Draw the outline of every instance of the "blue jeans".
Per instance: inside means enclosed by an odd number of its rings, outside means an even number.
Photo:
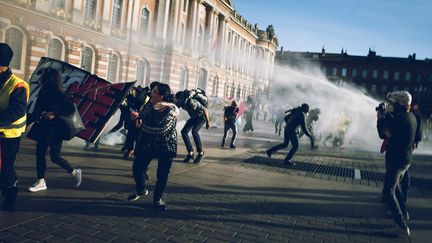
[[[192,118],[188,119],[183,128],[181,131],[182,137],[184,141],[186,148],[189,153],[194,151],[191,142],[189,138],[188,134],[192,129],[192,134],[197,150],[198,154],[202,152],[202,146],[200,138],[199,131],[205,123],[205,119],[202,117],[194,117],[196,118]]]
[[[224,133],[222,141],[222,146],[224,146],[228,131],[231,129],[233,133],[231,142],[230,146],[235,146],[235,144],[237,133],[237,127],[235,123],[231,123],[225,122],[224,129]]]
[[[296,131],[288,131],[288,133],[285,129],[284,140],[284,142],[273,147],[269,149],[269,150],[271,154],[281,149],[288,147],[290,141],[292,145],[292,147],[285,159],[285,161],[289,161],[291,159],[298,149],[299,145],[299,140],[298,135],[294,132]]]
[[[406,225],[403,215],[407,214],[406,213],[406,205],[403,193],[401,189],[401,181],[404,175],[411,165],[409,164],[401,166],[387,166],[386,171],[383,191],[383,195],[386,201],[391,212],[395,222],[400,226]]]

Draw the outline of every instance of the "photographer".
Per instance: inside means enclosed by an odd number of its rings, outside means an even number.
[[[396,224],[409,235],[410,231],[406,223],[408,216],[405,203],[400,185],[401,180],[406,172],[409,168],[412,161],[412,154],[417,125],[416,118],[410,111],[411,100],[412,100],[410,93],[406,91],[396,91],[387,95],[389,104],[386,108],[382,103],[376,108],[377,112],[377,129],[380,138],[387,140],[382,150],[386,152],[385,156],[386,164],[386,171],[383,192],[384,199],[387,203]]]

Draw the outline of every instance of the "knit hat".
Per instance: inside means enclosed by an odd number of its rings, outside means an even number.
[[[388,100],[392,101],[393,102],[397,102],[401,105],[406,106],[411,105],[412,98],[411,94],[407,91],[395,91],[393,92],[388,94],[387,96]]]
[[[9,66],[11,61],[13,57],[13,51],[9,45],[5,43],[0,43],[0,66]]]

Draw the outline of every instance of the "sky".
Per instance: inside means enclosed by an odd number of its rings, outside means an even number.
[[[272,24],[279,41],[279,51],[282,45],[284,50],[306,52],[321,52],[323,45],[327,53],[340,53],[343,48],[350,55],[367,55],[369,48],[376,51],[377,55],[388,57],[407,57],[411,54],[416,53],[416,59],[421,60],[432,57],[432,0],[264,0],[234,0],[234,6],[237,11],[252,24],[258,23],[259,28],[265,30],[268,25]]]

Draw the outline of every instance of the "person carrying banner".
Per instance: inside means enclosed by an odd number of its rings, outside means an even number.
[[[0,170],[0,186],[2,195],[4,198],[2,205],[2,210],[14,210],[18,190],[17,185],[18,177],[14,168],[14,164],[19,148],[21,135],[25,131],[26,125],[26,113],[28,100],[30,91],[27,83],[13,74],[9,66],[13,56],[13,51],[9,45],[5,43],[0,43]]]
[[[188,90],[177,92],[175,96],[177,106],[182,108],[187,111],[190,117],[186,122],[184,126],[181,131],[182,137],[184,141],[186,148],[188,152],[187,157],[182,162],[190,162],[193,158],[195,163],[200,163],[203,158],[204,158],[204,154],[200,138],[199,131],[205,123],[208,130],[211,125],[209,118],[208,111],[204,104],[198,99],[193,96],[192,97],[189,95],[190,91]],[[198,154],[196,158],[194,159],[194,151],[188,134],[191,130]]]
[[[146,187],[146,179],[143,173],[148,170],[148,166],[152,159],[158,158],[157,179],[153,196],[153,205],[155,210],[166,210],[166,204],[162,197],[164,190],[166,186],[173,160],[177,154],[177,138],[176,123],[179,112],[178,108],[173,103],[174,99],[169,85],[162,83],[153,88],[150,101],[145,104],[135,124],[140,131],[137,141],[136,150],[136,156],[133,163],[133,175],[136,185],[136,192],[128,196],[127,201],[134,201],[148,194]]]
[[[76,181],[75,187],[79,187],[82,180],[82,173],[81,169],[74,169],[69,162],[60,156],[61,149],[63,141],[67,136],[67,126],[64,121],[59,118],[59,116],[67,116],[76,111],[73,103],[63,91],[63,85],[59,73],[54,69],[48,68],[44,70],[40,79],[42,86],[35,104],[34,112],[29,115],[28,124],[34,123],[27,136],[37,141],[36,148],[36,157],[37,179],[35,183],[27,189],[32,192],[35,192],[47,189],[45,177],[46,163],[45,155],[49,146],[50,152],[51,160],[67,171]]]

